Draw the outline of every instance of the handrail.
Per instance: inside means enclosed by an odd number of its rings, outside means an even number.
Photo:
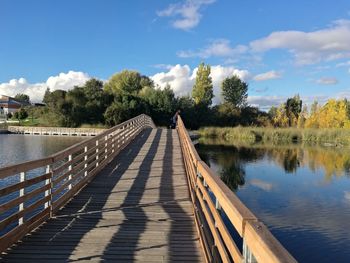
[[[155,128],[153,121],[149,116],[142,114],[138,116],[113,127],[103,132],[92,138],[78,143],[70,147],[48,157],[0,168],[0,179],[9,179],[10,184],[0,189],[0,198],[7,201],[5,203],[0,201],[0,253],[4,251],[17,241],[51,217],[60,209],[75,195],[92,180],[95,175],[101,170],[144,129],[147,127]],[[28,204],[28,201],[36,201]]]
[[[196,226],[198,231],[206,262],[260,262],[279,263],[286,262],[290,263],[296,261],[271,233],[268,229],[239,199],[221,180],[200,158],[192,142],[184,124],[180,116],[177,123],[177,130],[179,135],[187,176],[192,202],[194,206]],[[223,218],[224,213],[243,241],[243,248],[240,250],[228,230]]]

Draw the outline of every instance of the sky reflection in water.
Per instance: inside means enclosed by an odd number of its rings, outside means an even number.
[[[249,145],[245,144],[229,145],[223,141],[205,140],[201,139],[197,148],[201,158],[213,168],[222,179],[240,198],[269,228],[278,239],[293,255],[299,262],[350,262],[350,148],[344,148],[298,145]]]

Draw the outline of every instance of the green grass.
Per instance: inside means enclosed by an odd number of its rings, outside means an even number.
[[[21,119],[19,123],[11,123],[8,125],[13,126],[38,127],[61,127],[58,122],[53,119],[45,118],[33,118],[33,119],[30,117],[22,121]],[[82,128],[101,129],[105,129],[109,128],[104,125],[99,123],[100,124],[83,124],[78,128]],[[17,119],[13,119],[11,120],[15,120]]]
[[[78,128],[86,128],[101,129],[105,129],[109,128],[105,125],[100,123],[96,124],[83,124]]]
[[[252,127],[207,127],[199,129],[199,134],[204,137],[219,138],[232,142],[236,141],[259,142],[273,142],[277,143],[298,142],[320,143],[343,144],[350,145],[350,129],[310,129],[288,128],[274,128]]]

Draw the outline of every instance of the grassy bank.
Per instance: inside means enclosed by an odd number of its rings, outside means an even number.
[[[35,127],[63,127],[59,125],[59,123],[54,121],[54,120],[51,121],[47,119],[43,118],[27,118],[29,119],[21,120],[15,123],[13,122],[9,122],[8,125],[11,126],[16,126]],[[76,128],[81,128],[100,129],[106,129],[109,128],[105,125],[99,123],[95,124],[82,124]],[[66,127],[69,128],[71,127]]]
[[[350,129],[309,129],[287,128],[275,128],[253,127],[228,127],[224,128],[218,127],[206,127],[199,130],[199,134],[204,137],[219,138],[234,142],[234,141],[261,142],[299,142],[322,143],[339,144],[350,145]]]

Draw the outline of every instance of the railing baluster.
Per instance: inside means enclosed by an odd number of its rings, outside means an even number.
[[[50,205],[51,207],[52,199],[52,187],[51,189],[52,185],[51,183],[52,181],[52,172],[51,165],[47,165],[46,168],[46,173],[49,173],[50,175],[50,177],[49,178],[45,180],[45,185],[50,185],[50,189],[46,190],[45,193],[45,197],[49,196],[50,194],[50,201],[46,202],[44,208],[45,206],[45,209],[49,207]]]
[[[26,172],[21,172],[20,175],[20,182],[22,182],[26,181]],[[22,187],[19,192],[19,196],[21,197],[24,196],[25,192],[25,187]],[[23,202],[19,204],[19,211],[23,211],[24,209],[24,202]],[[22,216],[20,219],[19,217],[18,224],[21,225],[24,223],[24,219]]]
[[[107,156],[108,142],[108,135],[106,135],[105,138],[105,158],[106,160],[108,156]]]
[[[99,142],[100,141],[96,140],[96,148],[97,146],[96,151],[96,158],[97,162],[96,163],[96,167],[100,166],[99,165],[99,161],[98,163],[99,157],[99,152],[98,145],[99,147]]]
[[[72,186],[72,181],[71,183],[72,178],[72,174],[70,173],[68,177],[68,179],[70,182],[70,183],[68,187],[69,190],[71,190]],[[68,162],[73,162],[72,161],[72,155],[71,153],[68,157]],[[72,169],[72,163],[70,163],[69,168],[68,166],[68,171],[71,171]]]
[[[85,155],[84,158],[84,164],[85,162],[84,166],[85,172],[84,171],[84,176],[85,178],[88,174],[88,171],[86,169],[88,165],[87,163],[88,157],[88,155],[86,154],[88,150],[88,148],[86,145],[84,148]]]
[[[254,256],[253,254],[247,245],[244,239],[243,240],[243,263],[257,263],[257,261]]]

